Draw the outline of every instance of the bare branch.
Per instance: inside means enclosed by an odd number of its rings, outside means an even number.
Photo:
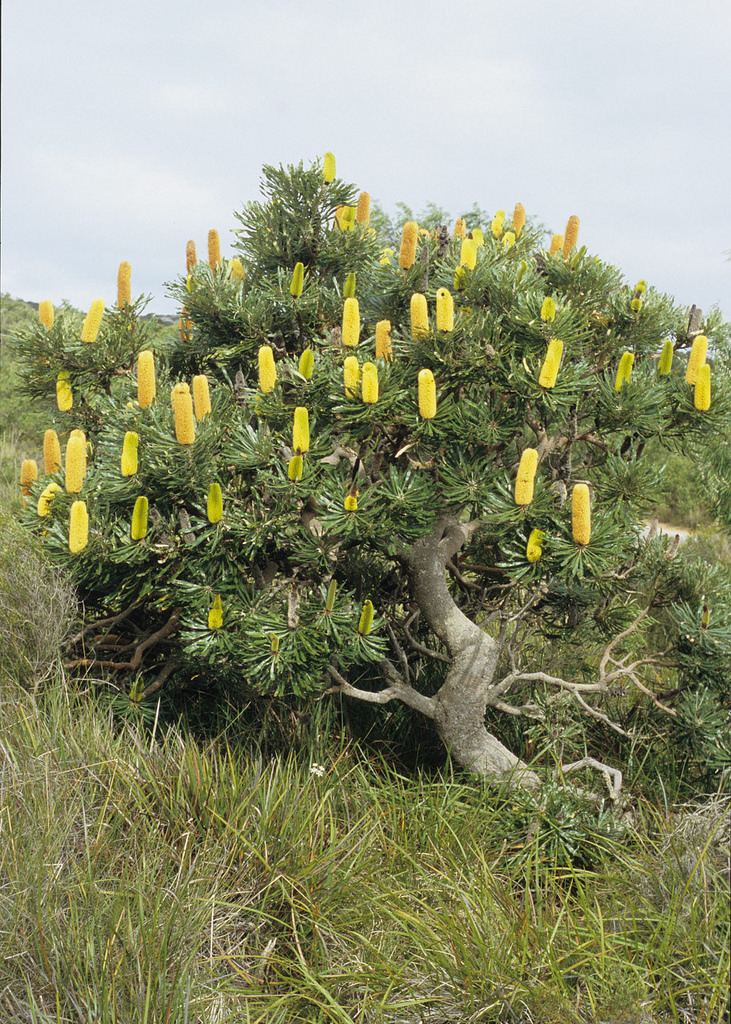
[[[565,775],[585,767],[591,767],[601,772],[604,776],[609,792],[610,797],[614,802],[618,799],[621,791],[623,780],[622,772],[618,769],[608,765],[593,758],[588,756],[570,764],[561,766],[561,771]]]
[[[386,661],[382,667],[390,684],[387,688],[379,691],[368,691],[354,687],[331,665],[328,670],[336,685],[325,691],[326,694],[339,693],[369,703],[384,704],[396,699],[432,719],[436,717],[435,707],[433,699],[420,693],[404,682],[391,664]]]

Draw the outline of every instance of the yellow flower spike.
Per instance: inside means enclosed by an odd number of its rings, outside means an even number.
[[[361,326],[360,319],[359,304],[357,298],[352,296],[345,299],[343,308],[342,323],[342,343],[347,347],[357,347],[359,343]]]
[[[202,374],[193,376],[192,383],[192,389],[194,409],[196,419],[199,423],[208,415],[210,415],[212,409],[210,396],[209,383],[206,375]]]
[[[473,228],[471,231],[471,236],[477,247],[478,248],[484,246],[484,234],[481,228]]]
[[[293,447],[295,454],[304,454],[309,451],[310,443],[309,419],[308,411],[306,407],[296,407],[294,412],[293,425]]]
[[[664,376],[670,374],[672,367],[674,352],[674,348],[672,340],[668,338],[664,341],[662,350],[658,364],[658,374]]]
[[[92,303],[83,323],[80,337],[82,342],[89,343],[96,342],[104,313],[104,301],[101,299],[96,299]]]
[[[572,535],[575,543],[584,546],[589,543],[591,536],[591,499],[588,485],[580,483],[574,486],[572,492]]]
[[[32,484],[38,479],[38,467],[36,461],[32,459],[27,459],[22,461],[20,472],[20,485],[23,496],[29,495]]]
[[[299,373],[307,380],[311,380],[314,372],[315,356],[314,351],[309,347],[304,350],[300,356],[298,366]]]
[[[329,151],[324,154],[323,161],[323,169],[322,171],[323,179],[326,183],[330,183],[335,179],[336,173],[336,160],[334,154]]]
[[[546,355],[540,371],[539,380],[539,386],[549,389],[554,387],[556,382],[563,353],[563,342],[557,338],[552,338],[547,346]]]
[[[37,513],[39,517],[46,517],[50,514],[52,505],[56,494],[62,491],[60,485],[54,481],[47,485],[39,497],[37,505]]]
[[[117,279],[117,305],[120,309],[131,304],[131,263],[124,261],[119,264]]]
[[[639,297],[635,297],[631,299],[630,306],[632,311],[637,313],[642,309],[643,303],[643,299]]]
[[[470,270],[474,270],[476,265],[477,257],[477,245],[474,238],[462,238],[460,257],[460,266]]]
[[[179,319],[178,324],[179,335],[182,343],[188,344],[191,340],[193,324],[191,320],[184,316]],[[185,315],[185,309],[181,310]]]
[[[366,600],[363,604],[358,627],[358,632],[365,636],[369,635],[372,629],[374,618],[374,606],[370,600]]]
[[[258,351],[258,371],[259,389],[265,394],[271,393],[275,388],[277,381],[277,370],[272,347],[268,345],[262,345]]]
[[[150,350],[143,350],[138,354],[137,371],[137,400],[140,408],[149,408],[155,400],[156,392],[156,375],[154,353]]]
[[[615,380],[614,388],[615,392],[620,392],[623,386],[631,381],[632,372],[635,356],[633,352],[625,351],[622,355],[619,362]]]
[[[505,216],[506,216],[505,211],[499,210],[492,219],[491,224],[491,232],[494,238],[497,239],[502,235],[504,226]]]
[[[552,256],[562,251],[564,242],[564,236],[561,234],[553,234],[551,240],[549,252]]]
[[[121,476],[128,477],[135,475],[138,471],[138,453],[139,435],[135,432],[129,431],[125,433],[121,458]]]
[[[219,233],[215,228],[208,231],[208,258],[209,264],[212,269],[216,269],[221,263],[221,254]]]
[[[525,208],[522,203],[519,202],[515,204],[512,221],[512,228],[516,237],[520,237],[520,235],[526,222],[526,213]]]
[[[453,297],[447,288],[439,288],[436,294],[436,323],[438,331],[446,332],[450,332],[454,330],[454,306]]]
[[[149,502],[147,496],[139,496],[135,502],[131,519],[130,536],[133,541],[138,541],[143,539],[147,536],[148,528]]]
[[[543,550],[542,546],[545,536],[545,531],[538,529],[533,529],[529,536],[526,548],[526,557],[529,562],[534,563],[538,561],[542,556]]]
[[[209,523],[216,524],[221,521],[223,514],[223,498],[221,486],[216,482],[210,483],[207,499],[207,516]]]
[[[455,271],[453,282],[453,286],[456,291],[460,291],[464,288],[466,272],[465,268],[462,266],[458,266]]]
[[[277,656],[279,654],[281,643],[280,638],[276,635],[272,635],[270,642],[270,649],[273,656]]]
[[[221,595],[214,595],[213,603],[208,613],[208,629],[215,630],[222,628],[223,624],[223,607]]]
[[[464,218],[458,218],[455,223],[453,233],[453,237],[461,239],[465,237],[467,232],[466,221]]]
[[[568,219],[564,235],[563,247],[562,248],[564,258],[568,258],[578,242],[580,223],[579,217],[575,215],[571,215]]]
[[[436,416],[437,407],[436,384],[434,376],[431,370],[427,369],[421,369],[418,375],[418,399],[419,413],[421,418],[429,420]]]
[[[370,221],[370,194],[363,190],[359,195],[355,216],[356,222],[364,226],[368,226]]]
[[[504,250],[508,250],[514,246],[516,239],[516,234],[512,231],[507,231],[504,235],[502,239],[502,245]]]
[[[357,397],[360,378],[360,369],[358,361],[355,356],[349,356],[344,360],[343,369],[343,375],[344,389],[346,397],[351,398]]]
[[[326,596],[325,611],[330,615],[334,609],[337,589],[337,581],[333,578],[329,584]]]
[[[188,384],[180,383],[173,388],[173,408],[175,433],[178,444],[191,445],[195,442],[196,426],[193,409],[193,400]]]
[[[419,229],[418,224],[414,221],[408,221],[403,224],[401,244],[399,255],[399,267],[403,269],[409,269],[415,264]]]
[[[234,257],[229,262],[229,275],[232,280],[240,282],[244,280],[245,276],[245,272],[242,261],[238,258]]]
[[[379,396],[379,389],[378,370],[376,365],[370,361],[363,364],[362,373],[362,386],[361,390],[362,400],[365,404],[377,404]]]
[[[411,333],[412,339],[417,339],[428,335],[429,331],[429,321],[427,301],[425,295],[419,293],[415,293],[411,295],[410,306],[410,313]]]
[[[298,261],[295,265],[291,278],[289,289],[292,297],[297,298],[301,297],[304,286],[304,266],[302,262]]]
[[[186,270],[187,274],[191,274],[197,263],[196,245],[192,239],[186,242]]]
[[[351,272],[347,274],[343,289],[343,297],[348,298],[355,297],[357,284],[357,276],[355,272]]]
[[[647,283],[643,278],[636,283],[634,287],[634,291],[636,294],[641,295],[645,293],[647,289]]]
[[[522,452],[516,476],[514,492],[515,503],[520,506],[529,506],[533,500],[534,492],[534,482],[538,464],[538,450],[531,448],[526,448]]]
[[[83,432],[75,430],[70,435],[66,444],[65,461],[65,488],[67,493],[79,493],[82,489],[87,471],[87,452],[86,439]]]
[[[696,382],[694,386],[694,406],[697,411],[708,411],[711,406],[711,368],[708,363],[704,363],[698,370]]]
[[[69,538],[68,543],[70,554],[77,554],[86,548],[88,541],[89,523],[86,503],[81,500],[77,500],[72,503],[69,518]]]
[[[50,300],[43,300],[39,303],[38,312],[38,318],[40,323],[49,331],[53,326],[54,320],[54,306]]]
[[[707,356],[708,338],[704,335],[697,335],[693,341],[686,369],[685,380],[689,385],[695,385],[700,367],[705,364]]]
[[[376,323],[375,342],[375,357],[390,361],[393,355],[392,349],[391,330],[391,322],[388,320],[383,320]]]
[[[348,494],[345,498],[343,504],[344,510],[348,512],[356,512],[358,509],[358,502],[357,493],[353,494]]]
[[[550,296],[546,296],[542,303],[540,314],[541,320],[545,322],[553,322],[555,319],[557,310],[555,300]]]
[[[382,250],[379,260],[379,264],[382,266],[391,266],[392,258],[395,254],[395,250],[392,248],[386,248]]]
[[[354,229],[356,210],[354,206],[342,205],[337,207],[335,212],[336,222],[341,231],[347,231]]]
[[[288,466],[288,477],[290,481],[297,482],[301,480],[303,473],[304,460],[302,455],[294,455],[289,459]]]
[[[43,448],[44,468],[44,474],[49,475],[59,472],[61,466],[61,449],[59,439],[56,431],[52,429],[47,429],[44,434]]]

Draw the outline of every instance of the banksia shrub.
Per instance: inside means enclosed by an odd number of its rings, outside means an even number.
[[[258,375],[259,389],[265,394],[271,393],[275,388],[277,380],[277,372],[273,349],[268,345],[262,345],[258,351]]]
[[[429,331],[429,321],[427,301],[425,295],[419,293],[415,293],[411,295],[410,306],[410,316],[411,332],[412,338],[417,339],[428,335]]]
[[[219,483],[215,482],[210,485],[207,497],[207,515],[208,521],[212,524],[216,524],[223,518],[223,497],[221,487]]]
[[[359,195],[356,210],[356,222],[364,226],[368,226],[370,219],[370,194],[363,190]]]
[[[86,474],[87,460],[86,438],[82,431],[74,430],[70,435],[66,444],[65,463],[65,473],[64,480],[66,492],[71,494],[81,492]]]
[[[189,386],[185,383],[180,383],[174,386],[172,397],[172,402],[175,433],[178,443],[184,445],[191,445],[195,442],[196,428],[193,407],[193,401]]]
[[[49,475],[59,472],[61,465],[61,449],[59,439],[56,431],[52,429],[47,429],[44,434],[43,448],[44,468],[44,474]]]
[[[520,235],[526,222],[526,212],[522,203],[519,202],[515,204],[512,221],[512,228],[516,237],[520,237]]]
[[[694,387],[694,406],[697,411],[709,411],[711,404],[711,368],[708,363],[704,363],[698,370]]]
[[[516,476],[514,495],[515,503],[520,506],[526,506],[532,503],[534,492],[534,481],[538,463],[538,450],[531,448],[527,448],[522,452]]]
[[[427,369],[421,369],[418,375],[418,399],[419,413],[422,419],[433,419],[436,415],[437,408],[436,387],[435,379],[431,370]]]
[[[212,630],[222,628],[223,624],[223,607],[221,595],[215,595],[213,602],[208,614],[208,628]]]
[[[542,557],[543,549],[542,545],[545,537],[545,531],[538,529],[532,529],[527,542],[526,551],[526,557],[529,562],[534,563],[538,561]]]
[[[561,234],[553,234],[551,240],[549,251],[552,256],[563,250],[564,236]]]
[[[131,304],[131,263],[124,261],[119,264],[117,279],[117,306],[121,309]]]
[[[139,435],[135,432],[129,431],[125,433],[123,444],[121,459],[121,473],[123,477],[129,477],[135,475],[138,471],[138,453]]]
[[[705,364],[707,356],[708,338],[704,335],[697,335],[693,341],[687,365],[685,377],[686,382],[691,385],[695,385],[700,367]]]
[[[53,326],[54,320],[54,306],[50,300],[43,300],[39,303],[38,312],[38,318],[40,323],[49,331]]]
[[[309,416],[308,411],[306,407],[297,407],[294,412],[293,423],[293,442],[292,446],[295,454],[304,454],[308,452],[310,447]]]
[[[47,517],[50,513],[54,498],[62,489],[58,483],[52,480],[44,489],[39,497],[37,505],[37,513],[39,517]]]
[[[376,323],[375,342],[375,357],[390,361],[393,355],[392,349],[391,332],[391,320],[383,320]]]
[[[360,319],[359,304],[357,298],[351,296],[345,299],[343,308],[342,323],[342,342],[347,347],[358,347],[360,336]]]
[[[314,372],[315,356],[314,351],[310,348],[306,348],[300,356],[298,364],[299,373],[307,380],[311,380]]]
[[[541,320],[545,322],[554,322],[556,315],[556,305],[555,301],[551,296],[547,296],[543,300],[540,313]]]
[[[229,262],[229,273],[232,280],[239,281],[243,281],[245,275],[245,271],[242,263],[239,258],[232,258]]]
[[[403,226],[401,243],[399,257],[399,266],[403,269],[409,269],[415,264],[419,229],[418,224],[414,221],[407,221]]]
[[[584,546],[589,543],[591,536],[591,499],[588,484],[580,483],[574,486],[572,492],[572,535],[575,543]]]
[[[376,404],[379,397],[379,389],[378,370],[375,364],[367,361],[363,366],[362,371],[362,387],[361,389],[362,401],[367,404]]]
[[[436,294],[436,323],[438,331],[446,332],[450,332],[454,330],[454,304],[453,297],[447,288],[439,288]]]
[[[104,301],[101,299],[96,299],[92,303],[83,323],[80,337],[82,342],[89,343],[96,342],[104,313]]]
[[[141,408],[148,408],[153,404],[156,394],[156,375],[154,353],[150,350],[143,350],[138,354],[137,371],[137,387],[138,403]]]
[[[197,258],[195,242],[192,239],[186,242],[186,270],[188,274],[191,274],[197,263]]]
[[[32,459],[24,459],[21,465],[20,474],[20,486],[22,494],[25,496],[29,495],[32,484],[38,479],[38,467],[36,461]]]
[[[629,383],[631,379],[635,356],[633,352],[627,351],[622,354],[619,362],[615,380],[614,388],[615,392],[619,392],[625,384]]]
[[[563,255],[567,259],[575,247],[578,241],[580,222],[579,217],[575,215],[571,215],[568,219],[564,234],[563,249]]]
[[[302,455],[294,455],[289,459],[288,466],[288,477],[290,481],[296,482],[302,479],[304,462]]]
[[[672,340],[668,338],[663,344],[662,352],[658,364],[658,373],[663,376],[669,375],[671,371],[672,367],[674,352],[674,348]]]
[[[297,298],[301,297],[304,286],[304,264],[299,260],[295,265],[291,278],[289,291],[293,298]]]
[[[69,550],[71,554],[77,554],[84,550],[88,543],[89,523],[86,503],[81,500],[75,500],[71,505],[69,517],[69,541],[68,539]]]
[[[352,398],[357,397],[360,377],[360,369],[358,359],[354,356],[349,356],[345,358],[343,365],[343,379],[344,389],[346,397]]]
[[[62,412],[70,411],[73,406],[73,393],[69,373],[65,371],[61,371],[58,375],[56,385],[56,397],[58,410]]]
[[[207,376],[203,374],[199,374],[194,376],[192,380],[192,390],[195,416],[198,422],[202,422],[203,418],[211,413],[211,404],[209,386]]]
[[[149,502],[147,496],[140,496],[136,499],[131,518],[130,534],[132,541],[138,541],[143,539],[147,536],[148,528]]]
[[[323,161],[323,168],[322,175],[325,182],[330,183],[335,179],[336,173],[336,160],[334,154],[329,151],[324,154]]]
[[[370,634],[373,626],[374,618],[374,607],[371,600],[366,600],[363,604],[359,621],[358,632],[362,635],[366,636]]]
[[[464,238],[461,243],[460,256],[460,266],[470,270],[474,270],[476,265],[477,257],[477,245],[474,238]]]
[[[209,264],[212,269],[216,269],[221,264],[221,253],[219,232],[215,229],[211,229],[208,233],[208,258]]]
[[[563,342],[557,338],[552,338],[548,344],[545,358],[540,371],[539,380],[539,386],[549,389],[554,388],[557,378],[563,352]]]

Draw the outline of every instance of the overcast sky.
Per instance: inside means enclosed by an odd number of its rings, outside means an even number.
[[[551,230],[562,231],[568,213],[581,215],[583,243],[635,279],[642,277],[685,302],[731,309],[731,0],[504,0],[420,0],[363,0],[359,3],[318,0],[195,0],[126,0],[5,0],[3,7],[2,289],[22,298],[68,300],[82,307],[98,296],[113,302],[118,261],[132,261],[134,290],[153,293],[152,310],[172,310],[162,284],[181,270],[188,237],[204,252],[207,228],[218,226],[226,253],[231,240],[232,211],[256,195],[261,164],[313,159],[327,149],[336,153],[339,175],[367,190],[389,211],[401,199],[418,210],[430,200],[456,213],[476,201],[486,209],[511,208],[516,199]]]

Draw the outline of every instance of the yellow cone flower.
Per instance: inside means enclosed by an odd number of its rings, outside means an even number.
[[[315,355],[313,350],[308,347],[302,353],[299,359],[298,368],[299,372],[305,379],[309,380],[312,378],[314,371]]]
[[[585,484],[581,483],[575,485],[572,492],[572,532],[574,543],[581,545],[588,545],[591,535],[591,501],[589,487]]]
[[[507,251],[514,246],[516,239],[516,234],[512,231],[507,231],[504,235],[502,241],[503,250]]]
[[[206,375],[201,374],[193,376],[192,383],[192,390],[195,416],[198,422],[201,422],[205,417],[211,413],[211,403],[208,379]]]
[[[121,474],[125,477],[129,477],[135,475],[138,471],[138,451],[139,435],[135,432],[129,431],[125,433],[121,458]]]
[[[664,376],[670,374],[672,367],[674,352],[673,341],[669,338],[665,340],[658,365],[658,373]]]
[[[347,274],[343,289],[343,298],[355,297],[357,284],[357,276],[355,272],[351,272]]]
[[[239,258],[232,258],[229,262],[229,273],[231,280],[242,282],[245,276],[245,271],[242,263]]]
[[[571,215],[568,219],[564,235],[563,250],[563,255],[567,259],[575,247],[578,241],[580,222],[579,217],[575,215]]]
[[[343,308],[342,323],[342,342],[347,347],[357,347],[359,343],[361,322],[360,321],[359,304],[357,298],[351,296],[345,299]]]
[[[191,274],[197,263],[197,258],[195,242],[192,239],[186,242],[186,270],[188,274]]]
[[[362,384],[361,391],[362,401],[367,404],[376,404],[379,397],[379,389],[378,370],[376,365],[371,362],[367,362],[363,365],[362,372]]]
[[[132,541],[139,541],[146,537],[148,530],[148,523],[149,505],[148,498],[144,496],[139,496],[136,500],[133,510],[131,521],[130,533]]]
[[[477,247],[478,248],[484,246],[484,234],[481,228],[473,228],[471,231],[471,236]]]
[[[550,245],[549,251],[551,255],[555,255],[562,250],[564,242],[564,236],[561,234],[553,234]]]
[[[455,223],[453,233],[453,238],[464,238],[467,232],[466,221],[464,218],[458,218]]]
[[[22,461],[20,472],[20,486],[23,495],[27,496],[30,492],[31,487],[38,477],[38,467],[36,461],[32,459],[27,459]]]
[[[370,196],[368,192],[362,191],[359,195],[356,211],[356,222],[364,226],[368,226],[370,219]]]
[[[176,439],[180,444],[191,445],[195,442],[196,426],[193,409],[193,401],[189,386],[185,383],[178,383],[173,390],[172,401]]]
[[[446,332],[450,332],[454,330],[454,306],[453,297],[447,288],[439,288],[436,294],[436,322],[438,331]]]
[[[644,279],[640,279],[634,286],[634,292],[639,295],[641,295],[645,293],[647,289],[647,283]]]
[[[522,453],[516,476],[514,495],[515,503],[520,506],[527,506],[532,502],[534,494],[534,481],[538,463],[538,450],[531,448],[526,448]]]
[[[82,489],[86,474],[87,466],[87,450],[85,434],[81,431],[75,429],[70,435],[66,444],[65,461],[65,488],[67,493],[79,493]]]
[[[154,353],[150,350],[143,350],[138,354],[137,373],[137,383],[138,403],[141,408],[147,408],[151,406],[156,396],[156,375]]]
[[[563,342],[557,338],[552,338],[548,344],[545,358],[539,376],[539,386],[549,389],[555,386],[563,352]]]
[[[131,303],[131,263],[124,261],[119,264],[117,279],[117,306],[121,309]]]
[[[470,270],[474,270],[477,259],[477,245],[474,238],[462,238],[460,257],[460,266]]]
[[[104,313],[104,301],[101,299],[96,299],[92,303],[83,323],[81,333],[81,341],[87,343],[91,343],[96,342]]]
[[[390,266],[395,252],[394,248],[386,248],[382,250],[379,260],[379,264],[382,266]]]
[[[353,494],[348,494],[345,498],[343,504],[344,510],[348,512],[356,512],[358,509],[358,500],[357,493]]]
[[[387,361],[392,360],[391,322],[388,320],[383,320],[376,323],[375,342],[375,354],[376,358],[382,358]]]
[[[54,321],[54,308],[52,302],[49,300],[44,300],[39,303],[38,312],[38,318],[40,323],[48,330],[52,328]]]
[[[296,407],[294,412],[293,425],[293,447],[295,454],[303,454],[309,451],[310,443],[309,420],[308,411],[306,407]]]
[[[61,371],[58,375],[56,386],[56,392],[57,406],[60,412],[64,412],[69,411],[73,406],[73,393],[70,381],[70,377],[69,373],[65,371]]]
[[[48,475],[56,473],[61,469],[61,451],[59,439],[56,431],[52,429],[47,429],[44,434],[43,450],[44,464],[44,473]]]
[[[543,551],[542,546],[545,535],[545,531],[538,529],[533,529],[529,536],[526,548],[526,557],[529,562],[534,563],[540,559]]]
[[[37,513],[39,517],[47,517],[50,513],[54,498],[57,493],[61,492],[62,489],[59,484],[54,481],[47,485],[39,497],[37,505]]]
[[[642,298],[638,297],[634,297],[630,303],[631,310],[634,312],[638,312],[642,309],[643,303]]]
[[[423,337],[429,333],[429,322],[427,301],[425,296],[420,293],[415,293],[411,295],[410,306],[411,336],[415,339]]]
[[[294,455],[289,459],[288,466],[288,477],[291,481],[296,482],[302,479],[304,461],[302,455]]]
[[[75,500],[71,506],[69,520],[69,550],[71,554],[76,554],[84,550],[88,543],[88,535],[89,525],[87,508],[85,502],[80,500]]]
[[[694,388],[694,406],[697,411],[709,411],[711,404],[711,368],[708,363],[704,363],[698,370],[696,381]]]
[[[212,630],[222,628],[223,624],[223,610],[222,599],[220,595],[215,595],[212,605],[208,613],[208,628]]]
[[[220,265],[221,261],[220,239],[218,231],[215,228],[208,231],[208,258],[210,267],[214,269]]]
[[[631,381],[632,371],[635,357],[633,352],[627,351],[622,354],[619,362],[615,380],[614,388],[615,392],[620,392],[623,386]]]
[[[275,388],[277,380],[277,372],[276,365],[272,348],[268,345],[264,345],[259,348],[258,355],[258,368],[259,388],[265,394],[271,393]]]
[[[374,606],[370,600],[366,600],[363,604],[358,627],[358,632],[362,635],[368,636],[372,629],[374,618]]]
[[[540,314],[541,320],[545,322],[554,322],[556,315],[556,304],[554,299],[550,296],[546,296],[542,303]]]
[[[301,297],[304,285],[304,264],[299,260],[295,265],[291,278],[289,291],[292,297],[297,298]]]
[[[348,231],[354,229],[356,211],[354,206],[342,205],[336,208],[335,215],[337,225],[341,231]]]
[[[216,524],[223,518],[223,497],[221,487],[219,483],[215,482],[210,484],[207,499],[207,518],[211,524]]]
[[[512,221],[512,228],[516,237],[520,237],[522,231],[526,221],[526,212],[522,203],[519,202],[515,204]]]
[[[420,416],[424,419],[434,419],[437,409],[436,384],[435,379],[431,370],[427,369],[421,369],[418,375],[418,403]]]
[[[358,361],[355,356],[349,356],[344,360],[343,369],[343,377],[344,389],[346,397],[352,398],[357,397],[360,377],[360,369]]]
[[[693,385],[695,384],[700,367],[706,363],[708,340],[705,335],[697,335],[693,342],[686,369],[685,379],[687,383]]]
[[[498,239],[502,235],[504,226],[505,216],[505,211],[499,210],[492,219],[491,224],[491,232],[494,238]]]
[[[409,269],[415,264],[418,236],[419,231],[418,224],[414,221],[406,221],[403,226],[401,243],[399,257],[399,266],[403,269]]]
[[[323,169],[322,173],[324,181],[327,183],[331,183],[334,179],[336,175],[336,160],[334,154],[329,151],[324,154],[323,161]]]

